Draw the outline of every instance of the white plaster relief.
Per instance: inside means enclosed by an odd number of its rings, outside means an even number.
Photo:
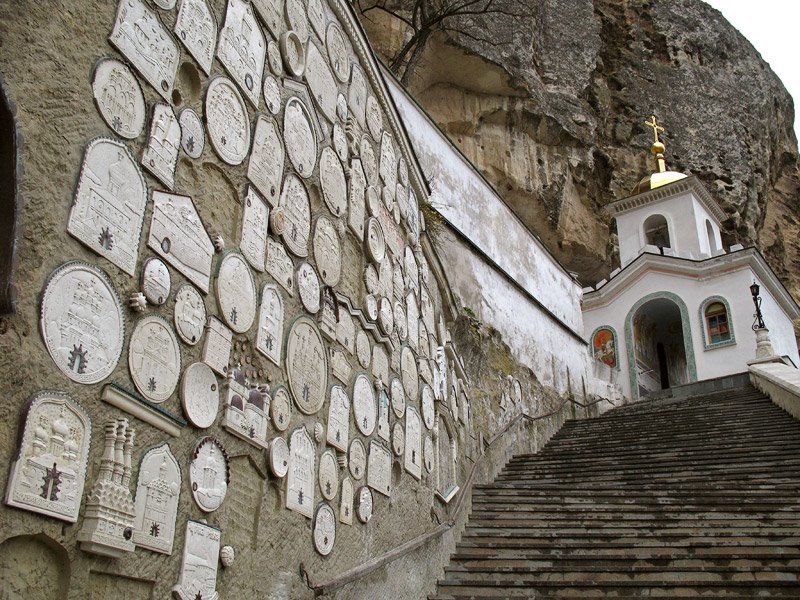
[[[274,476],[280,478],[285,477],[288,472],[290,455],[289,448],[287,444],[283,438],[277,437],[269,443],[269,461],[270,469]]]
[[[277,366],[281,366],[283,337],[284,308],[282,299],[277,287],[271,284],[265,284],[262,289],[258,328],[255,345],[256,349],[265,356]]]
[[[77,520],[85,482],[91,434],[91,421],[83,407],[63,392],[43,391],[34,395],[26,405],[25,418],[19,446],[12,462],[6,489],[5,501],[7,505],[31,511],[73,523]]]
[[[356,378],[353,385],[353,410],[355,422],[358,429],[363,435],[368,436],[374,431],[377,419],[377,412],[376,401],[373,388],[368,378],[363,374],[359,374]]]
[[[92,87],[93,95],[99,111],[106,124],[117,134],[127,139],[134,139],[140,135],[144,128],[146,117],[146,107],[142,91],[137,79],[126,65],[120,61],[112,58],[106,58],[101,60],[96,64],[93,76]]]
[[[361,480],[364,476],[366,472],[367,456],[365,447],[363,443],[359,438],[355,438],[350,444],[348,455],[348,464],[351,475],[357,480]]]
[[[351,355],[355,353],[355,341],[356,337],[355,330],[355,325],[352,317],[347,309],[340,309],[339,314],[339,319],[337,325],[336,339]]]
[[[283,77],[283,71],[282,60],[279,45],[274,41],[270,39],[267,43],[267,60],[270,70],[275,77]]]
[[[365,112],[367,127],[373,139],[377,142],[381,141],[381,137],[383,130],[383,120],[380,106],[376,98],[372,94],[368,94],[366,101]]]
[[[307,0],[307,10],[308,18],[313,30],[320,40],[324,42],[325,40],[325,29],[327,20],[325,15],[325,11],[322,0]]]
[[[350,174],[348,186],[348,226],[360,242],[364,240],[364,222],[366,214],[365,198],[366,190],[366,178],[360,160],[355,158],[351,160],[350,169]]]
[[[346,477],[342,480],[340,497],[339,520],[342,523],[348,525],[352,525],[353,519],[354,492],[352,480],[348,477]]]
[[[153,201],[153,210],[148,241],[148,246],[199,287],[203,292],[208,293],[211,273],[211,259],[214,253],[214,246],[203,225],[190,197],[157,191],[152,192]]]
[[[234,368],[226,381],[225,409],[222,425],[225,429],[252,445],[267,450],[269,446],[267,438],[270,406],[270,397],[266,392],[254,387],[249,386],[242,369]]]
[[[423,385],[421,395],[421,405],[423,421],[427,429],[431,429],[434,427],[436,418],[435,402],[433,389],[428,385]]]
[[[315,500],[315,492],[316,450],[315,443],[304,426],[293,431],[290,437],[289,446],[290,450],[289,469],[287,476],[286,499],[286,507],[312,519]]]
[[[321,297],[320,310],[318,314],[318,320],[321,331],[326,338],[332,341],[336,340],[336,331],[339,314],[339,309],[335,293],[330,286],[323,286],[321,293]]]
[[[278,386],[273,392],[273,396],[271,404],[271,416],[274,427],[279,431],[285,431],[289,427],[292,415],[292,405],[288,390],[283,386]]]
[[[134,66],[165,100],[170,101],[180,56],[179,48],[154,12],[149,9],[141,0],[120,0],[113,29],[108,39]]]
[[[407,322],[407,318],[402,300],[398,300],[393,304],[393,309],[395,328],[398,338],[401,342],[405,342],[408,337]]]
[[[348,105],[356,120],[363,130],[366,125],[366,104],[368,91],[368,86],[366,77],[361,67],[357,64],[352,64],[352,74],[349,88],[348,89]]]
[[[285,0],[285,11],[290,28],[294,30],[304,44],[308,41],[309,35],[309,24],[305,6],[302,0]]]
[[[318,478],[321,492],[324,499],[331,500],[337,495],[339,486],[338,473],[338,465],[334,451],[329,449],[323,452],[320,458]]]
[[[256,20],[251,3],[246,0],[228,0],[225,22],[220,34],[217,55],[223,65],[256,109],[258,108],[266,51],[266,41]]]
[[[218,319],[214,316],[211,316],[206,327],[206,335],[205,344],[203,350],[203,362],[208,365],[217,373],[226,377],[228,370],[228,366],[232,345],[233,332],[229,329]]]
[[[286,176],[279,203],[280,208],[284,211],[285,219],[285,225],[282,237],[288,249],[297,256],[304,257],[308,256],[308,246],[311,230],[311,211],[308,193],[304,184],[296,175],[291,173]]]
[[[394,217],[382,203],[378,209],[376,216],[381,225],[385,238],[386,245],[389,252],[394,259],[399,260],[402,258],[405,236],[395,221]]]
[[[401,370],[403,385],[405,391],[410,402],[415,402],[419,396],[419,380],[416,360],[413,352],[410,347],[404,345],[401,355]]]
[[[399,378],[393,377],[391,380],[389,388],[392,408],[397,418],[400,419],[404,417],[406,405],[404,389]]]
[[[200,118],[194,110],[187,107],[180,112],[179,119],[179,123],[181,131],[181,147],[190,158],[196,159],[201,156],[205,146],[205,131]]]
[[[180,574],[178,582],[173,588],[172,593],[180,600],[218,600],[219,596],[216,590],[216,582],[220,549],[221,534],[218,529],[196,521],[188,520]]]
[[[334,546],[336,534],[336,518],[335,513],[332,507],[326,503],[322,503],[317,508],[314,521],[313,535],[315,548],[320,555],[325,556],[330,554]]]
[[[380,389],[376,390],[378,401],[377,433],[378,437],[388,442],[390,441],[389,416],[389,407],[390,401],[383,385],[380,385]]]
[[[419,311],[415,291],[410,291],[406,297],[406,309],[408,333],[408,341],[409,345],[412,349],[417,350],[419,346]]]
[[[104,138],[98,138],[90,142],[87,146],[66,230],[90,249],[112,262],[130,275],[134,275],[138,258],[138,250],[147,199],[147,187],[143,176],[127,147],[118,141]]]
[[[435,451],[433,441],[430,436],[426,435],[424,439],[424,444],[423,448],[424,452],[423,464],[427,473],[431,473],[433,470],[435,462]]]
[[[214,423],[219,409],[220,395],[218,383],[213,371],[208,365],[202,362],[195,362],[187,367],[182,375],[181,388],[181,397],[184,413],[189,421],[195,426],[202,429],[210,427]]]
[[[250,121],[244,101],[235,85],[227,78],[219,76],[211,80],[206,90],[205,107],[205,116],[210,142],[215,151],[224,162],[234,166],[242,163],[250,150],[251,138]]]
[[[322,188],[323,196],[325,203],[333,215],[337,217],[343,216],[347,208],[347,184],[343,167],[333,148],[329,147],[324,147],[321,153],[320,162],[320,184]]]
[[[290,30],[283,33],[280,38],[280,48],[283,58],[284,64],[289,74],[294,77],[299,78],[304,74],[306,62],[305,57],[305,49],[303,41],[296,31]]]
[[[340,123],[336,123],[333,125],[332,140],[332,146],[338,158],[346,165],[349,158],[349,149],[346,134]]]
[[[186,343],[193,346],[199,342],[206,324],[206,311],[204,302],[202,297],[192,285],[186,283],[177,290],[174,311],[174,323],[179,337]]]
[[[280,112],[282,104],[281,97],[281,86],[275,77],[274,77],[268,75],[264,77],[264,82],[262,88],[266,107],[272,115],[276,115]]]
[[[272,35],[276,38],[282,33],[284,27],[282,23],[284,0],[251,0],[254,7]]]
[[[388,385],[389,381],[389,357],[383,344],[376,344],[373,350],[372,357],[372,374],[385,385]]]
[[[380,263],[385,258],[386,245],[383,230],[378,220],[374,217],[370,217],[367,221],[366,226],[366,242],[369,259],[376,263]]]
[[[338,24],[334,23],[329,23],[326,34],[326,44],[331,66],[336,77],[340,82],[347,84],[350,78],[351,67],[350,52],[343,32]]]
[[[244,256],[253,268],[260,272],[265,270],[266,243],[269,217],[269,209],[259,195],[252,186],[248,186],[247,194],[245,200],[242,221],[240,248]]]
[[[299,317],[293,324],[287,338],[287,351],[286,366],[290,389],[299,409],[305,414],[315,414],[323,406],[327,389],[327,358],[324,344],[318,329],[311,319],[307,317]]]
[[[325,59],[313,41],[309,41],[306,47],[306,54],[305,77],[314,99],[324,116],[333,124],[336,120],[336,108],[338,89],[336,81]]]
[[[293,96],[287,101],[284,111],[284,126],[283,130],[287,153],[291,163],[301,177],[307,178],[312,175],[317,161],[317,139],[311,121],[309,110],[300,98]]]
[[[138,321],[131,336],[128,355],[128,360],[131,377],[138,391],[149,400],[158,403],[164,402],[171,396],[177,386],[181,371],[181,362],[179,342],[168,322],[159,316],[149,315]]]
[[[302,262],[298,268],[296,275],[297,279],[298,293],[302,303],[307,312],[314,314],[318,313],[321,307],[320,300],[321,291],[318,277],[313,267],[308,262]]]
[[[422,461],[421,422],[419,414],[414,406],[409,406],[406,411],[405,420],[406,420],[405,457],[404,462],[405,470],[417,479],[421,479],[422,473]]]
[[[337,231],[332,221],[324,216],[320,216],[316,221],[313,239],[314,258],[322,280],[326,285],[335,286],[339,283],[342,266],[341,246]]]
[[[331,388],[327,427],[327,443],[337,449],[343,452],[347,452],[349,441],[350,405],[350,401],[344,388],[340,385],[336,385]]]
[[[380,184],[379,179],[378,163],[372,143],[365,134],[361,139],[359,147],[359,154],[366,177],[368,185],[373,186],[377,188]]]
[[[395,456],[403,456],[405,451],[405,434],[401,420],[394,423],[392,431],[392,449]]]
[[[175,25],[174,30],[178,37],[206,74],[210,76],[217,37],[217,25],[210,8],[205,0],[181,0]]]
[[[391,301],[386,296],[379,298],[378,305],[378,323],[381,330],[384,334],[388,336],[392,334],[394,330],[394,313]]]
[[[171,278],[168,270],[166,266],[160,259],[154,258],[150,258],[145,261],[142,271],[142,290],[148,302],[156,306],[164,305],[171,291]]]
[[[363,330],[359,330],[356,336],[356,354],[360,365],[366,369],[370,367],[372,360],[372,348],[368,336]]]
[[[255,281],[252,273],[242,255],[234,251],[227,251],[218,265],[216,284],[216,294],[220,312],[230,328],[237,333],[245,333],[250,329],[255,319],[257,303]]]
[[[133,538],[134,545],[168,555],[172,553],[181,482],[181,470],[167,443],[164,443],[149,450],[142,459],[139,468],[135,505],[136,517]]]
[[[216,438],[208,436],[199,440],[192,451],[189,472],[190,485],[195,502],[205,512],[213,512],[220,507],[226,495],[229,481],[229,469],[227,456],[223,446]]]
[[[288,292],[290,296],[294,296],[294,265],[292,260],[281,243],[268,236],[267,243],[266,266],[266,271]],[[274,215],[276,211],[272,211]]]
[[[154,104],[147,146],[143,149],[141,164],[160,181],[171,190],[174,189],[174,173],[176,167],[181,138],[180,126],[170,106],[162,101]]]
[[[379,442],[372,440],[370,444],[367,469],[367,486],[373,489],[379,493],[388,497],[391,493],[391,463],[392,465],[391,451],[385,446]]]

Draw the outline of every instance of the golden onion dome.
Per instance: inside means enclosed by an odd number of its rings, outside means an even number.
[[[651,122],[645,122],[645,125],[653,128],[654,140],[650,150],[656,159],[658,171],[642,178],[632,190],[632,195],[639,194],[660,187],[687,177],[684,173],[667,170],[664,157],[665,145],[658,139],[658,133],[665,129],[657,124],[655,116],[652,116]]]

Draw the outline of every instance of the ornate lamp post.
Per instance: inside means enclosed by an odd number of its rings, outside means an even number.
[[[754,281],[750,288],[750,290],[756,311],[754,315],[755,320],[751,328],[755,331],[766,328],[761,311],[761,304],[762,300],[759,294],[760,290],[760,286]]]
[[[754,280],[749,289],[751,294],[756,311],[754,314],[754,321],[752,328],[756,335],[756,362],[761,361],[767,361],[774,356],[774,352],[769,335],[769,330],[766,328],[761,311],[761,306],[760,287]]]

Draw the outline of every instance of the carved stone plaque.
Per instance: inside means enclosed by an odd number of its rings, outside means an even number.
[[[389,381],[389,359],[385,347],[381,344],[376,344],[373,350],[372,363],[372,374],[385,385],[388,385]]]
[[[392,431],[392,449],[396,457],[397,456],[403,456],[405,449],[405,434],[402,422],[396,421]]]
[[[314,31],[321,41],[325,42],[325,31],[326,19],[325,12],[322,0],[308,0],[307,5],[307,9],[308,19]]]
[[[351,64],[348,47],[344,34],[338,24],[332,23],[328,25],[326,36],[326,41],[328,53],[333,72],[337,79],[343,83],[348,83],[350,76]]]
[[[378,406],[377,433],[378,437],[386,441],[390,441],[389,418],[389,397],[382,385],[381,389],[377,392]]]
[[[382,228],[376,217],[371,217],[367,220],[366,229],[366,238],[367,250],[370,258],[374,263],[379,263],[384,259],[386,247]]]
[[[373,264],[368,264],[365,269],[364,274],[364,280],[367,293],[373,295],[379,293],[380,290],[379,285],[379,278],[377,270]]]
[[[305,7],[302,0],[286,0],[285,5],[286,16],[291,29],[295,31],[304,44],[309,39],[309,25]]]
[[[377,412],[376,401],[373,388],[367,376],[363,374],[359,374],[356,378],[353,387],[353,409],[356,425],[360,432],[366,436],[371,435],[375,428],[377,417]]]
[[[415,294],[412,290],[406,297],[406,310],[408,330],[408,342],[412,349],[417,349],[419,341],[419,311]]]
[[[354,493],[352,480],[348,477],[346,477],[342,480],[340,500],[339,519],[340,522],[352,526],[353,518]]]
[[[325,147],[322,151],[320,159],[320,183],[322,188],[324,201],[334,216],[338,217],[343,216],[347,207],[347,183],[342,165],[334,150],[330,147]]]
[[[266,51],[266,41],[256,20],[251,3],[245,0],[228,0],[225,23],[221,32],[217,52],[220,61],[254,106],[258,108]]]
[[[218,382],[211,368],[203,362],[197,362],[188,366],[182,375],[181,390],[181,399],[184,412],[188,420],[195,426],[202,429],[210,427],[214,423],[219,409],[220,397]]]
[[[288,391],[284,386],[278,386],[273,393],[273,398],[271,404],[271,417],[275,428],[279,431],[285,431],[289,426],[292,414],[292,406]]]
[[[143,219],[147,202],[147,187],[143,176],[126,145],[112,139],[98,138],[90,142],[87,147],[67,227],[68,232],[92,250],[118,266],[131,276],[135,274]]]
[[[401,418],[404,416],[406,404],[405,399],[405,394],[400,379],[396,377],[393,377],[390,383],[390,392],[392,408],[397,418]]]
[[[317,508],[314,520],[313,536],[315,548],[320,555],[325,556],[330,554],[334,546],[336,534],[336,518],[335,513],[332,507],[326,503],[321,503]]]
[[[195,345],[201,339],[206,322],[206,311],[203,299],[193,286],[185,283],[176,293],[174,313],[174,323],[179,337],[189,345]]]
[[[378,188],[373,185],[368,185],[366,193],[366,203],[370,216],[377,216],[381,207],[381,195],[378,190]]]
[[[304,426],[293,431],[290,437],[289,446],[290,450],[289,469],[287,477],[286,500],[287,509],[293,510],[309,518],[313,517],[313,508],[315,501],[315,488],[316,454],[315,443]]]
[[[299,317],[294,323],[287,337],[287,349],[286,366],[290,389],[299,409],[305,414],[315,414],[323,406],[327,388],[327,358],[323,341],[317,327],[312,320],[307,317]]]
[[[251,136],[249,116],[244,102],[237,88],[229,79],[220,76],[212,79],[207,88],[205,102],[205,117],[208,129],[208,133],[212,146],[222,160],[231,165],[238,165],[242,163],[250,150]]]
[[[435,448],[431,437],[426,435],[424,441],[424,463],[425,469],[428,473],[432,472],[434,465]]]
[[[283,74],[282,60],[279,46],[275,41],[269,40],[267,43],[267,60],[270,70],[275,77],[281,77]]]
[[[333,126],[332,139],[332,144],[337,156],[346,165],[349,157],[349,148],[347,143],[347,139],[345,131],[339,123],[335,123]]]
[[[43,391],[35,394],[27,404],[23,431],[19,436],[20,444],[14,457],[7,485],[5,500],[6,504],[73,523],[77,520],[85,482],[91,431],[91,422],[83,407],[62,392]]]
[[[248,186],[247,194],[244,204],[240,246],[242,253],[252,267],[261,272],[265,269],[265,262],[267,234],[269,215],[269,209],[259,195],[252,186]]]
[[[127,66],[120,61],[110,58],[105,58],[98,62],[95,67],[92,83],[92,89],[94,98],[101,115],[109,127],[122,137],[129,139],[134,139],[139,136],[144,128],[146,117],[146,106],[142,91],[137,79]]]
[[[277,437],[269,443],[269,463],[270,469],[274,476],[281,478],[285,477],[288,471],[289,465],[290,454],[288,446],[283,438]]]
[[[392,460],[390,450],[385,446],[379,442],[372,440],[370,444],[367,469],[367,486],[384,495],[389,496],[391,492],[391,464]]]
[[[370,133],[375,141],[378,142],[381,140],[381,135],[383,131],[383,123],[380,105],[377,100],[373,95],[368,95],[366,102],[366,122]]]
[[[368,523],[372,516],[373,512],[373,500],[372,493],[368,487],[364,486],[359,489],[356,498],[356,508],[355,508],[357,516],[360,522],[364,524]]]
[[[355,438],[350,444],[348,455],[348,463],[349,469],[352,475],[356,480],[360,480],[365,476],[367,460],[366,450],[362,441],[358,438]]]
[[[282,300],[277,287],[271,284],[265,284],[262,290],[258,329],[255,344],[257,350],[278,366],[281,366],[283,335],[284,309]]]
[[[135,505],[136,518],[133,535],[134,545],[168,555],[172,553],[181,482],[181,470],[167,443],[162,444],[149,450],[142,459],[139,468]]]
[[[350,402],[345,390],[342,386],[336,385],[331,388],[327,428],[327,443],[343,452],[347,452],[349,438]]]
[[[331,367],[333,375],[340,381],[344,383],[349,382],[352,371],[352,365],[347,360],[343,352],[336,349],[330,349],[331,355]]]
[[[206,338],[203,353],[203,362],[210,366],[214,371],[221,375],[226,376],[228,372],[228,366],[232,345],[233,332],[229,329],[216,317],[212,316],[209,320],[206,330]]]
[[[337,325],[336,339],[341,344],[342,344],[351,355],[355,353],[355,325],[351,314],[346,310],[340,309],[339,314],[339,319]]]
[[[283,0],[251,0],[259,15],[273,36],[277,38],[285,28],[282,23],[283,17]]]
[[[325,59],[313,41],[309,41],[306,48],[306,56],[305,77],[312,94],[323,115],[332,123],[336,121],[336,109],[338,90],[336,81]]]
[[[128,355],[129,368],[133,382],[141,394],[150,400],[157,403],[163,402],[171,396],[179,381],[181,369],[180,347],[176,336],[168,322],[159,316],[149,315],[138,321],[131,336]]]
[[[270,206],[275,206],[278,202],[284,163],[284,150],[275,123],[271,120],[263,116],[259,116],[256,123],[253,145],[253,149],[248,166],[247,177],[265,197]]]
[[[245,333],[250,329],[255,319],[257,302],[255,282],[251,271],[242,255],[234,251],[228,251],[223,257],[218,266],[216,284],[216,293],[220,312],[230,328],[237,333]]]
[[[293,166],[301,177],[307,178],[312,175],[317,161],[317,141],[308,109],[299,97],[294,96],[287,101],[284,111],[284,137],[286,144],[286,151]]]
[[[394,195],[397,183],[397,162],[395,148],[391,137],[388,132],[384,132],[381,138],[381,145],[379,170],[380,176],[388,190]]]
[[[365,198],[366,190],[366,179],[360,159],[353,159],[351,162],[349,186],[348,189],[348,225],[350,229],[356,236],[359,241],[363,241],[364,237],[364,222],[366,214]]]
[[[47,350],[58,368],[73,381],[86,384],[99,382],[111,374],[118,362],[124,340],[124,323],[121,305],[111,282],[105,272],[92,265],[75,261],[64,264],[55,270],[48,280],[42,296],[40,326]]]
[[[208,436],[199,440],[192,451],[189,473],[190,486],[196,503],[205,512],[212,512],[220,507],[226,495],[229,481],[228,461],[226,453],[220,442],[216,438]]]
[[[347,123],[348,114],[347,99],[343,94],[339,93],[337,99],[337,116],[342,123],[345,124]]]
[[[156,14],[147,7],[142,0],[120,0],[113,30],[109,38],[110,42],[124,55],[165,100],[170,101],[180,56],[179,48],[168,32],[163,26]]]
[[[148,245],[174,267],[202,290],[208,293],[211,268],[211,259],[214,252],[214,247],[201,221],[190,197],[156,191],[152,192],[154,206],[148,241]]]
[[[274,77],[268,75],[264,77],[264,82],[262,87],[266,106],[269,111],[272,115],[277,115],[280,111],[282,104],[280,90],[280,85]]]
[[[175,25],[174,30],[178,37],[206,74],[210,75],[217,38],[217,25],[206,0],[181,0]]]
[[[378,322],[381,330],[386,336],[391,335],[394,330],[394,313],[391,301],[385,297],[381,297],[378,302]]]
[[[360,365],[366,369],[370,367],[372,360],[372,351],[369,339],[367,335],[363,330],[359,330],[356,336],[356,354]]]
[[[342,265],[341,246],[336,228],[329,218],[321,215],[316,221],[313,242],[314,257],[321,277],[324,283],[333,287],[339,283]]]
[[[427,290],[424,286],[420,286],[420,305],[422,318],[429,331],[433,330],[435,327],[433,302]]]
[[[404,464],[406,471],[416,478],[421,480],[422,467],[421,423],[419,414],[413,406],[409,406],[406,411],[406,418],[405,457]]]
[[[319,471],[318,476],[320,489],[323,497],[327,500],[332,500],[338,492],[339,481],[338,480],[338,465],[335,454],[333,450],[327,450],[320,456]]]
[[[200,118],[194,110],[190,108],[184,108],[179,115],[179,121],[181,132],[181,147],[190,158],[196,159],[201,156],[205,145],[205,131]]]
[[[271,238],[267,238],[266,270],[292,297],[294,294],[294,264],[281,243],[276,241]]]
[[[178,121],[169,105],[162,102],[154,104],[147,146],[143,149],[141,164],[160,181],[171,190],[174,188],[174,174],[177,161],[181,138],[181,130]]]
[[[289,250],[298,256],[304,257],[308,255],[308,247],[311,225],[311,213],[309,197],[304,184],[298,177],[290,173],[285,178],[279,204],[285,215],[285,227],[282,237]]]
[[[173,595],[180,600],[218,600],[219,596],[216,590],[216,582],[219,559],[221,534],[219,530],[197,521],[188,520],[186,530],[186,536],[179,580],[172,590]]]
[[[403,342],[407,341],[407,319],[405,311],[403,307],[403,302],[399,300],[394,303],[393,310],[395,327],[399,340]]]
[[[423,385],[422,389],[421,398],[422,417],[426,428],[430,430],[434,427],[436,415],[435,408],[435,402],[433,390],[429,385]]]
[[[299,296],[304,307],[310,314],[316,314],[320,309],[320,287],[319,280],[315,271],[309,263],[303,261],[298,268],[297,273],[297,283]]]
[[[413,352],[408,346],[404,346],[401,355],[401,370],[403,386],[408,398],[412,402],[416,402],[419,394],[419,381],[417,365]]]
[[[380,185],[379,178],[378,164],[372,144],[365,134],[360,141],[360,156],[368,185],[376,187]]]
[[[283,58],[284,64],[289,74],[294,77],[299,79],[304,74],[306,61],[305,60],[305,48],[304,43],[295,31],[290,30],[283,33],[280,38],[280,48]]]
[[[358,123],[362,128],[366,127],[365,114],[368,89],[368,85],[366,77],[361,67],[357,64],[352,64],[352,75],[350,85],[348,89],[348,106],[355,117]]]
[[[160,259],[154,258],[150,258],[144,264],[142,271],[142,290],[148,302],[157,306],[163,305],[166,301],[170,293],[171,287],[171,279],[170,274],[166,266]]]

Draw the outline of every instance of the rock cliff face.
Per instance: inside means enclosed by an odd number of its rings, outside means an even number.
[[[756,244],[796,298],[800,298],[800,251],[791,241],[798,233],[798,153],[793,130],[794,108],[789,94],[755,49],[719,12],[698,0],[543,0],[516,6],[524,14],[511,16],[497,12],[461,18],[454,32],[433,35],[408,85],[422,105],[562,262],[586,283],[594,283],[615,266],[614,225],[603,206],[628,194],[639,179],[655,169],[648,151],[653,133],[642,124],[652,112],[665,124],[668,168],[699,176],[729,216],[723,224],[725,243]],[[390,57],[404,38],[398,20],[372,12],[362,20],[379,53]]]

